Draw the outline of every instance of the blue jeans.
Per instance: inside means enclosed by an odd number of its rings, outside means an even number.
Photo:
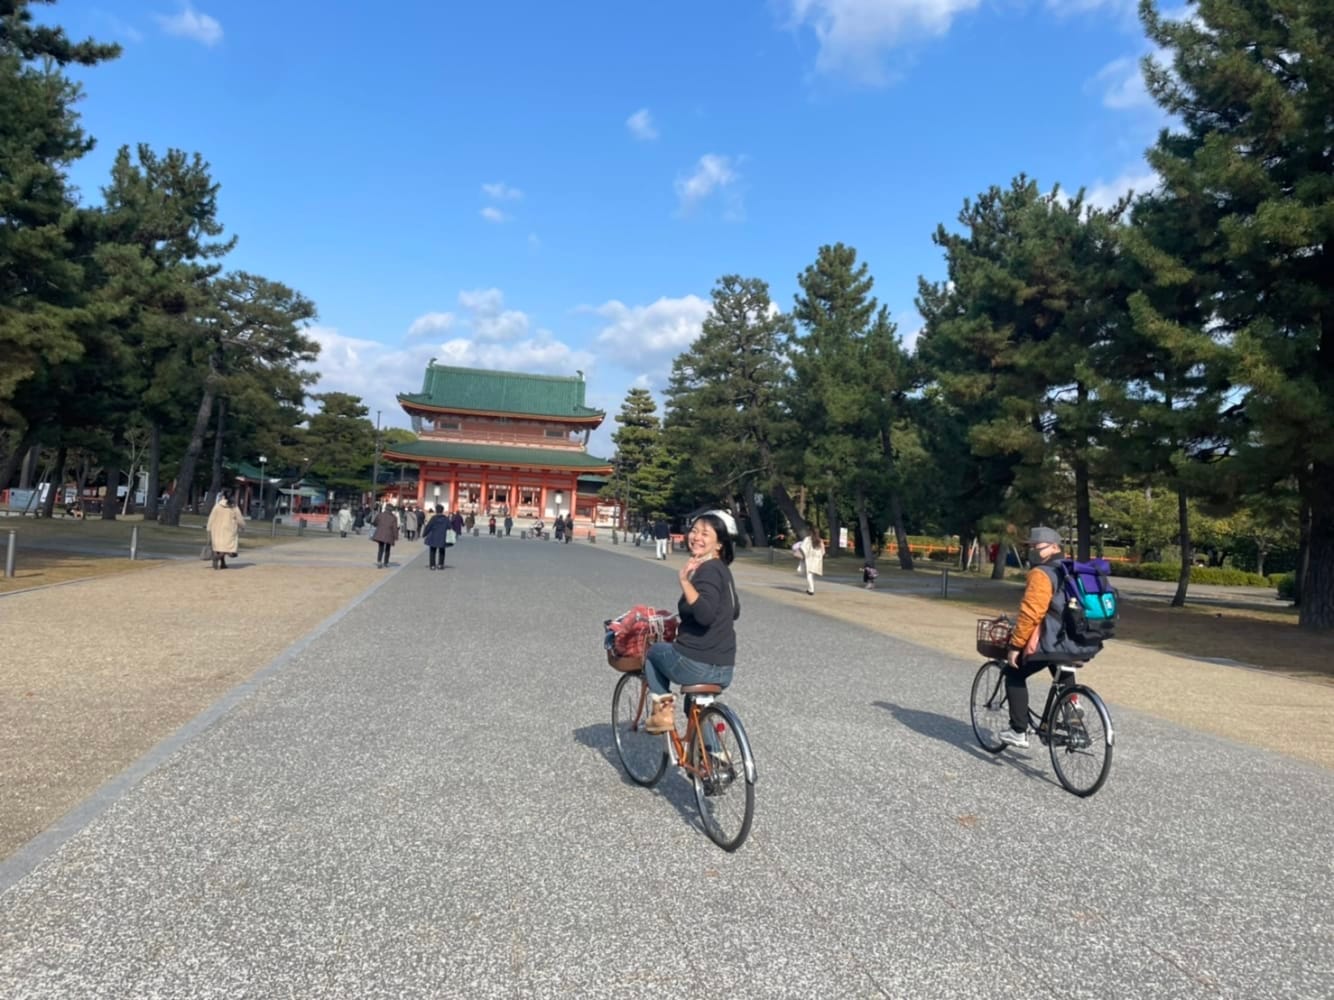
[[[720,666],[698,662],[681,655],[672,643],[661,642],[650,647],[645,660],[644,675],[651,692],[660,695],[669,694],[671,682],[678,685],[715,684],[725,688],[732,682],[734,666]]]

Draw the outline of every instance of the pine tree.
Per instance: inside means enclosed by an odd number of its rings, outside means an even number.
[[[775,308],[765,281],[726,274],[712,290],[712,306],[699,338],[673,362],[664,432],[676,474],[674,485],[675,503],[692,506],[740,493],[749,516],[751,540],[758,544],[765,536],[757,508],[756,493],[767,488],[784,514],[799,529],[805,525],[784,484],[778,456],[791,426],[779,403],[779,391],[785,376],[781,349],[790,328],[790,320]]]
[[[93,148],[93,140],[80,129],[74,108],[82,91],[60,71],[71,64],[91,66],[119,55],[120,47],[88,41],[73,43],[60,27],[33,24],[33,0],[0,1],[0,183],[0,321],[0,425],[19,429],[11,438],[13,450],[0,467],[0,489],[8,485],[21,458],[36,441],[44,418],[24,412],[34,399],[44,398],[40,385],[31,385],[24,401],[15,398],[25,383],[47,381],[52,367],[77,361],[84,351],[77,324],[85,320],[86,278],[75,254],[76,231],[84,222],[65,177],[69,166]]]
[[[1149,157],[1178,211],[1173,221],[1193,234],[1197,247],[1185,266],[1207,276],[1217,295],[1210,301],[1211,320],[1233,345],[1250,433],[1240,441],[1239,464],[1261,485],[1295,477],[1309,512],[1307,566],[1301,590],[1300,624],[1312,629],[1334,628],[1334,246],[1334,117],[1334,7],[1324,0],[1212,0],[1195,5],[1188,20],[1168,21],[1146,0],[1139,9],[1149,37],[1170,56],[1170,66],[1145,60],[1148,91],[1180,125],[1164,130]]]
[[[624,503],[626,516],[636,513],[646,518],[665,512],[658,506],[646,503],[646,495],[660,500],[665,484],[659,480],[664,468],[657,457],[663,446],[660,421],[652,394],[646,388],[636,387],[630,390],[614,420],[621,426],[611,437],[616,447],[614,476],[599,495]]]

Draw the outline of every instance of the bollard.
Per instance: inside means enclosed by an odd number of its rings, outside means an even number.
[[[276,532],[278,524],[280,519],[275,517],[271,522],[271,537],[276,537]]]
[[[307,525],[306,519],[302,518],[298,520],[298,537],[304,536],[304,532]]]
[[[614,528],[611,533],[611,539],[613,546],[618,545],[618,533]]]
[[[942,567],[941,580],[941,598],[948,598],[949,576],[950,570],[948,566]]]
[[[16,549],[16,530],[10,529],[8,532],[8,538],[5,568],[5,576],[12,579],[15,575]]]
[[[139,525],[133,525],[130,543],[130,552],[129,557],[131,561],[137,560],[138,539]]]
[[[768,561],[770,565],[774,564],[775,560],[775,550],[771,545],[768,549]]]

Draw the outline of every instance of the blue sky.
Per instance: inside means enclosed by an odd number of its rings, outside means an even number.
[[[72,171],[86,201],[96,201],[117,147],[140,142],[201,152],[221,184],[220,219],[241,240],[227,263],[293,285],[319,305],[320,388],[356,392],[390,426],[407,424],[393,396],[418,389],[426,361],[564,374],[586,372],[589,402],[610,414],[590,450],[608,456],[614,414],[631,386],[663,387],[672,359],[697,335],[715,279],[730,272],[766,279],[780,308],[790,309],[798,275],[825,242],[855,245],[909,343],[921,323],[912,305],[919,275],[939,279],[944,264],[930,237],[938,224],[952,225],[964,199],[1022,172],[1104,203],[1152,181],[1142,154],[1164,121],[1143,92],[1136,61],[1150,49],[1128,0],[768,0],[720,0],[443,3],[408,0],[382,6],[331,0],[61,0],[45,14],[75,34],[123,43],[120,60],[78,73],[87,90],[80,113],[99,146]]]

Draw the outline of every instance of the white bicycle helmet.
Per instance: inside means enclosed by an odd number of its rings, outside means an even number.
[[[734,537],[739,537],[738,529],[734,517],[730,512],[720,509],[710,509],[697,514],[692,518],[692,522],[702,516],[706,514],[712,515],[716,517],[722,522],[730,536]]]

